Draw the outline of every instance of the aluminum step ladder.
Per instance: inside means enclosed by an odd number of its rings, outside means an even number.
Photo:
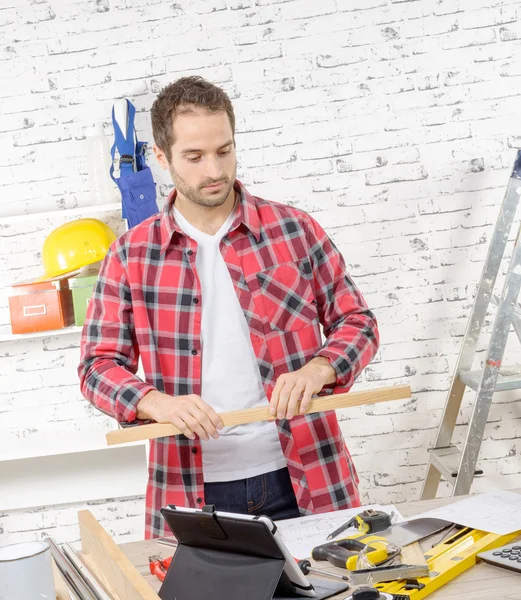
[[[468,494],[475,475],[483,472],[475,470],[494,392],[521,388],[521,367],[502,368],[502,361],[509,333],[512,325],[521,341],[521,307],[517,302],[521,287],[521,259],[520,228],[500,299],[492,293],[502,263],[505,249],[520,201],[521,193],[521,150],[518,150],[515,162],[491,241],[452,382],[447,398],[435,445],[431,450],[428,470],[421,494],[422,499],[435,498],[442,475],[453,487],[452,496]],[[461,450],[451,443],[466,386],[473,389],[476,395],[465,441]],[[497,310],[487,350],[483,369],[472,371],[477,344],[490,304],[497,304]]]

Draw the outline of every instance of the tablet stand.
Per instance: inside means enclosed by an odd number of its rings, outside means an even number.
[[[302,595],[284,571],[285,558],[274,539],[263,525],[254,521],[235,523],[233,528],[228,527],[217,518],[212,507],[205,507],[202,512],[194,513],[174,524],[175,516],[163,514],[179,543],[159,594],[161,600],[292,600],[310,597]],[[341,582],[307,578],[315,589],[315,600],[322,600],[348,589],[348,585]]]

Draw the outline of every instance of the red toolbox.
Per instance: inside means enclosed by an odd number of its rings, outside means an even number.
[[[28,281],[12,285],[9,297],[9,304],[11,320],[11,329],[13,334],[21,334],[41,331],[61,329],[74,323],[74,317],[72,296],[67,277]]]

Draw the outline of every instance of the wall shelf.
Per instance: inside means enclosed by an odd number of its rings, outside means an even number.
[[[61,431],[57,433],[47,430],[33,433],[27,437],[23,437],[14,440],[10,438],[9,443],[0,446],[0,465],[11,461],[35,459],[62,455],[113,449],[117,447],[127,447],[147,444],[143,441],[126,443],[115,446],[107,446],[105,435],[112,429],[98,428],[87,428],[79,431],[72,429],[67,432]]]
[[[140,442],[107,448],[105,435],[110,425],[94,425],[83,424],[83,429],[67,431],[53,431],[52,423],[42,423],[42,430],[28,432],[26,437],[19,438],[8,431],[0,431],[9,442],[0,447],[0,512],[30,509],[46,506],[143,495],[146,489],[148,444]],[[46,210],[41,206],[41,212],[24,214],[0,216],[0,226],[23,229],[26,223],[59,224],[68,220],[85,217],[93,217],[102,220],[111,220],[121,218],[121,200],[110,204],[82,206],[66,209]],[[12,334],[6,303],[2,297],[2,323],[0,327],[0,342],[26,342],[36,339],[44,340],[67,336],[63,345],[76,345],[83,329],[74,325],[61,329],[19,334]],[[0,295],[8,297],[7,288],[2,288]]]
[[[62,329],[45,331],[28,333],[26,334],[14,334],[12,333],[9,325],[0,326],[0,342],[23,340],[27,340],[46,337],[54,337],[72,334],[81,334],[83,327],[75,326],[70,326]]]
[[[15,460],[2,463],[0,471],[0,511],[16,510],[61,504],[144,495],[146,487],[147,475],[146,452],[144,444],[134,446],[107,448],[85,452],[64,454],[28,459]]]
[[[5,225],[23,222],[28,220],[52,218],[61,216],[70,217],[82,217],[91,214],[97,214],[105,212],[121,211],[122,206],[120,202],[116,202],[102,205],[90,205],[68,209],[60,209],[35,213],[29,213],[21,215],[5,216],[0,216],[0,224]]]

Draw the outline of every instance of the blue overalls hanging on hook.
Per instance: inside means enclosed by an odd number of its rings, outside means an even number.
[[[117,185],[122,195],[122,217],[127,220],[129,229],[140,223],[147,218],[155,214],[159,211],[156,200],[156,186],[150,169],[146,164],[145,154],[146,150],[146,142],[138,142],[134,124],[135,108],[131,102],[126,99],[128,112],[127,125],[125,135],[122,131],[115,116],[114,107],[112,113],[115,140],[111,150],[112,158],[114,163],[116,148],[119,154],[119,165],[120,177],[116,179],[113,174],[115,166],[111,165],[110,174]]]

